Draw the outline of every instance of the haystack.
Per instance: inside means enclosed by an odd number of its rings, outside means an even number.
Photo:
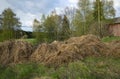
[[[111,50],[110,55],[110,56],[119,57],[120,59],[120,41],[113,41],[109,43],[108,44]]]
[[[44,63],[45,65],[50,66],[55,66],[55,67],[59,66],[63,64],[68,64],[70,62],[78,61],[84,59],[85,57],[92,56],[107,56],[109,54],[109,50],[110,48],[105,44],[101,42],[99,38],[93,35],[85,35],[81,37],[74,37],[67,40],[63,42],[57,42],[49,44],[43,44],[39,46],[38,47],[35,52],[31,55],[31,60],[38,62]]]
[[[86,35],[84,35],[80,37],[72,37],[66,41],[64,42],[69,43],[73,43],[77,44],[85,42],[83,43],[96,42],[102,41],[100,39],[100,38],[94,35],[90,34]]]
[[[2,65],[6,65],[14,63],[18,63],[22,62],[26,60],[28,60],[28,59],[32,52],[32,45],[26,42],[22,41],[7,41],[0,44],[0,64]]]
[[[32,54],[30,58],[31,58],[31,60],[37,61],[41,62],[45,60],[46,58],[47,57],[57,51],[57,47],[51,44],[52,45],[48,44],[42,43],[44,44],[40,44],[33,54]]]

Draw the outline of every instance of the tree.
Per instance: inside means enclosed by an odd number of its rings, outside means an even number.
[[[73,22],[72,20],[74,27],[75,25],[75,36],[83,35],[85,34],[92,33],[97,35],[101,37],[106,36],[104,35],[108,35],[106,27],[108,23],[109,24],[112,23],[115,16],[115,10],[113,6],[113,0],[93,0],[93,2],[90,0],[79,0],[78,5],[78,10],[77,8],[75,16],[73,20]]]
[[[71,36],[75,35],[74,34],[74,32],[75,26],[74,28],[73,22],[72,22],[75,16],[76,11],[75,7],[66,7],[64,11],[64,13],[67,17],[68,18],[71,31]]]
[[[1,27],[2,23],[2,18],[0,14],[0,32],[2,29],[2,25]]]
[[[58,15],[56,15],[58,14],[54,12],[56,11],[52,12],[52,14],[47,16],[46,20],[44,22],[44,27],[45,31],[44,29],[45,33],[47,33],[48,42],[51,42],[55,40],[59,40],[59,34],[60,30],[61,22],[62,17]]]
[[[83,35],[89,33],[89,31],[90,25],[93,20],[92,9],[92,5],[90,0],[79,0],[78,3],[78,9],[76,11],[75,18],[73,19],[73,23],[75,27],[75,35],[78,36]]]
[[[43,39],[42,30],[42,26],[38,20],[36,19],[34,19],[33,24],[33,36],[36,38],[37,42],[43,42],[44,40]]]
[[[46,34],[47,32],[47,36],[48,40],[47,38],[48,42],[54,41],[52,40],[55,40],[56,35],[55,37],[56,25],[54,18],[54,16],[52,14],[51,16],[47,16],[47,17],[44,23],[45,29]]]
[[[14,31],[16,31],[14,29],[18,27],[19,29],[21,25],[21,24],[19,20],[16,16],[16,14],[11,10],[13,9],[8,8],[4,10],[0,16],[0,19],[1,23],[0,21],[3,32],[2,35],[3,33],[3,39],[5,40],[15,38],[17,35],[16,36]]]
[[[43,14],[41,17],[41,21],[40,19],[41,23],[41,27],[42,25],[41,30],[42,31],[44,32],[45,30],[44,23],[46,19],[46,16]]]
[[[55,28],[54,32],[55,36],[55,40],[60,40],[60,36],[61,26],[62,20],[62,16],[55,14],[57,15],[54,15]]]
[[[71,33],[70,28],[69,21],[66,15],[64,15],[64,17],[62,21],[61,36],[61,40],[68,39],[69,38]]]
[[[104,6],[103,8],[104,4],[102,1],[98,0],[96,0],[94,3],[94,8],[93,12],[94,20],[96,22],[93,22],[97,24],[96,25],[98,26],[94,27],[95,29],[94,33],[100,36],[101,36],[101,21],[105,20],[104,11]]]
[[[37,31],[36,32],[40,31],[41,28],[40,23],[37,19],[34,19],[33,24],[33,31]]]
[[[96,21],[96,27],[95,27],[97,32],[99,32],[97,34],[101,37],[106,36],[104,35],[108,35],[106,28],[108,27],[106,27],[108,23],[109,25],[113,20],[115,16],[115,9],[113,7],[113,0],[101,0],[103,1],[99,0],[96,0],[94,3],[94,10],[93,14],[94,18],[94,21]]]

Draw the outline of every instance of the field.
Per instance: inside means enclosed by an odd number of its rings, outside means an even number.
[[[26,59],[27,54],[23,55],[24,53],[24,51],[29,51],[29,54],[32,49],[32,46],[36,44],[36,40],[34,39],[22,39],[22,43],[21,41],[17,42],[11,41],[6,42],[0,47],[1,49],[0,53],[2,57],[1,51],[2,51],[5,53],[11,52],[12,50],[15,51],[14,48],[10,47],[11,48],[12,48],[9,52],[9,49],[8,49],[10,45],[17,48],[18,45],[17,53],[11,53],[12,56],[10,58],[16,56],[20,54],[15,60],[13,59],[6,61],[5,63],[9,65],[3,66],[2,64],[0,67],[0,79],[119,79],[120,77],[120,58],[119,49],[116,44],[113,49],[115,52],[115,48],[117,50],[116,52],[109,55],[105,56],[104,55],[107,51],[104,49],[108,49],[106,44],[106,47],[102,47],[104,46],[106,42],[116,41],[117,39],[119,42],[120,38],[120,37],[104,37],[101,42],[99,39],[92,35],[87,35],[89,36],[83,36],[79,38],[72,38],[68,40],[67,40],[65,44],[63,44],[60,42],[54,42],[51,44],[44,44],[40,47],[42,48],[41,50],[39,46],[34,55],[32,56],[35,57],[40,61],[41,60],[43,61],[46,58],[40,59],[40,56],[43,56],[45,53],[46,55],[45,56],[48,56],[47,60],[46,60],[42,63],[40,63],[32,62],[28,61],[24,63],[14,63],[14,61],[20,61],[24,58],[21,58],[25,56]],[[63,51],[64,50],[64,52],[55,54],[53,53],[54,51],[56,52],[54,49],[56,44],[61,45],[61,50]],[[52,64],[56,64],[56,61],[59,61],[58,67],[50,66],[47,65]],[[77,59],[78,58],[74,58],[74,57],[70,59],[74,54],[75,56],[79,58],[83,58],[76,61],[73,61]],[[49,64],[46,65],[42,64],[48,62],[46,61],[49,60],[50,60]],[[81,49],[79,52],[81,51],[81,54],[76,52],[77,49]],[[66,46],[67,50],[66,51],[63,47],[62,49],[62,45],[65,46]],[[4,52],[4,48],[8,50]],[[41,53],[45,51],[47,52],[42,54]],[[0,59],[0,63],[3,63],[2,61]],[[25,41],[29,42],[27,43],[23,42]],[[21,53],[20,55],[21,51],[23,51],[22,55]],[[72,50],[75,52],[70,52]],[[75,48],[76,50],[74,50],[74,46]],[[64,56],[63,58],[60,56]],[[12,62],[13,64],[9,64]],[[75,47],[79,46],[78,47],[78,48]],[[53,55],[51,54],[52,52],[53,54]],[[5,56],[5,54],[2,55]],[[3,60],[5,58],[4,56]],[[29,47],[30,49],[27,48]],[[39,55],[39,58],[36,57],[38,57]],[[77,56],[82,56],[80,57]],[[66,58],[65,60],[63,59]],[[67,61],[68,63],[65,62]],[[85,48],[86,46],[86,50]],[[101,52],[102,50],[102,54]],[[84,54],[85,52],[85,56]]]

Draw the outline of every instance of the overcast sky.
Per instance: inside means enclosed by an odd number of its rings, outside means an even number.
[[[24,27],[25,30],[32,30],[32,29],[28,27],[31,27],[33,22],[34,18],[40,19],[41,14],[44,14],[42,13],[46,14],[50,13],[53,9],[57,9],[58,10],[65,8],[67,6],[76,6],[78,0],[0,0],[0,13],[6,8],[10,7],[17,15],[17,17],[19,17],[22,24],[22,26],[26,26],[29,28]],[[116,10],[116,16],[119,17],[120,15],[120,0],[114,0],[114,6]]]

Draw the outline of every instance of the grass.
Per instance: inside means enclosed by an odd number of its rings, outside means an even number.
[[[114,36],[110,37],[108,36],[101,39],[103,40],[101,41],[106,42],[110,42],[115,40],[117,40],[115,41],[120,40],[120,37],[116,37]],[[23,40],[28,42],[34,45],[35,44],[37,43],[37,40],[33,38],[31,39],[23,39]]]
[[[35,44],[36,43],[36,39],[32,38],[34,39],[24,39],[24,41],[26,41],[32,44]]]
[[[0,66],[0,79],[34,79],[36,77],[41,78],[39,79],[43,79],[41,77],[50,77],[47,79],[119,79],[120,77],[120,60],[119,58],[105,57],[87,57],[89,58],[85,58],[84,60],[71,63],[66,66],[66,65],[60,67],[56,69],[54,68],[49,68],[41,64],[32,63],[28,63],[18,64],[14,66],[10,66],[6,67]],[[120,40],[120,37],[106,37],[101,40],[104,42],[109,42],[115,40]],[[23,39],[23,40],[33,44],[37,43],[36,42],[36,40],[34,39]],[[47,78],[43,78],[45,79]]]
[[[37,43],[36,39],[32,38],[30,39],[22,39],[23,40],[21,41],[25,41],[34,45]],[[22,40],[20,39],[18,39],[18,40]]]
[[[102,41],[105,42],[110,42],[114,40],[117,40],[115,41],[120,40],[120,37],[116,37],[114,36],[110,37],[109,36],[102,38]]]
[[[82,61],[79,61],[68,64],[68,66],[62,66],[57,69],[53,68],[49,68],[43,65],[34,63],[30,63],[18,64],[14,66],[8,67],[0,67],[0,79],[34,79],[36,77],[40,78],[43,77],[50,77],[47,79],[119,79],[120,77],[119,72],[120,74],[120,59],[114,58],[105,58],[101,57],[97,58],[93,57],[89,57]]]

